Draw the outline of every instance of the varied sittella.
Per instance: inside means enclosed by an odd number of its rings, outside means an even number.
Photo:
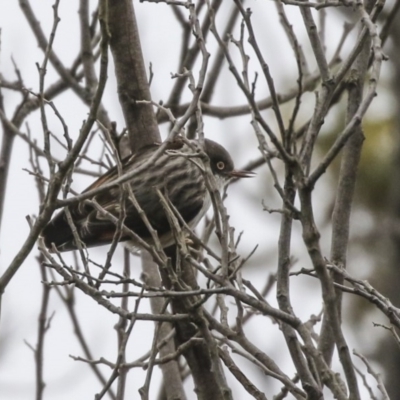
[[[152,227],[157,233],[161,244],[164,248],[173,244],[174,240],[167,214],[161,202],[157,188],[169,200],[187,224],[193,229],[207,211],[211,203],[201,167],[204,165],[200,157],[193,157],[194,151],[192,147],[200,146],[197,140],[189,141],[190,145],[179,138],[173,142],[156,158],[149,163],[148,161],[161,146],[153,145],[143,148],[140,152],[122,160],[123,174],[130,173],[131,177],[128,181],[135,199],[145,214]],[[116,230],[116,224],[92,205],[84,200],[68,207],[73,223],[69,223],[64,209],[58,213],[47,225],[42,232],[46,246],[51,249],[53,243],[59,252],[77,249],[71,225],[75,226],[79,238],[87,248],[112,243]],[[124,225],[149,244],[154,242],[141,215],[129,197],[129,190],[124,202],[124,208],[121,203],[121,185],[116,185],[96,195],[91,198],[107,212],[118,219],[122,208],[125,213]],[[210,161],[211,168],[220,191],[230,178],[251,177],[253,172],[235,170],[232,159],[224,147],[213,141],[205,139],[204,150]],[[114,181],[119,177],[117,166],[113,167],[86,189],[83,193]],[[131,236],[123,232],[119,241],[133,240]],[[133,244],[140,247],[138,243]]]

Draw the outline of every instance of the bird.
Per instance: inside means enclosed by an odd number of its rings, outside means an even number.
[[[165,210],[161,203],[160,196],[157,189],[163,192],[190,228],[195,227],[207,211],[211,203],[202,170],[204,164],[200,157],[196,156],[194,148],[200,149],[199,140],[189,140],[178,137],[165,145],[165,150],[154,159],[148,162],[160,148],[160,144],[147,145],[136,153],[121,160],[123,174],[130,173],[131,177],[128,181],[137,202],[155,231],[163,248],[174,244],[174,236]],[[81,241],[88,248],[112,243],[116,230],[116,224],[102,214],[93,205],[83,201],[68,206],[72,220]],[[216,179],[219,191],[231,178],[251,177],[254,173],[250,171],[236,170],[231,156],[223,146],[209,139],[204,139],[204,152],[208,156],[212,173]],[[54,216],[41,232],[46,247],[52,250],[54,245],[57,251],[63,252],[79,249],[64,209]],[[137,208],[127,195],[124,206],[125,212],[124,224],[148,244],[154,244],[150,233]],[[121,211],[121,185],[116,185],[92,197],[103,209],[118,218]],[[84,193],[114,181],[120,176],[117,166],[114,166],[81,193]],[[122,242],[132,240],[132,236],[123,233],[118,240]],[[136,246],[140,249],[140,244],[132,243]]]

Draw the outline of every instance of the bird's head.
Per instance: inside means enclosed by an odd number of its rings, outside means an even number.
[[[212,171],[215,176],[221,178],[225,181],[229,180],[231,178],[240,178],[251,177],[255,175],[252,171],[239,170],[235,170],[233,161],[230,155],[224,147],[217,143],[209,139],[205,139],[204,143],[205,147],[205,151],[209,158]]]

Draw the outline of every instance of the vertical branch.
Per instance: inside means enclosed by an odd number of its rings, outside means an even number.
[[[359,125],[353,128],[353,132],[344,147],[341,162],[339,178],[332,220],[331,262],[341,267],[346,268],[346,262],[349,237],[351,209],[355,188],[358,169],[364,137],[361,126]],[[348,97],[346,123],[349,123],[358,110],[363,98],[363,89],[365,78],[368,68],[368,62],[370,55],[371,40],[366,40],[360,53],[350,71],[349,79],[347,79]],[[332,323],[329,318],[329,315],[325,315],[323,321],[319,344],[319,348],[322,352],[327,363],[331,363],[335,341],[331,328]],[[336,290],[336,300],[339,318],[341,314],[341,306],[342,294],[341,290]],[[343,282],[343,275],[339,274],[334,274],[334,280],[341,285]]]
[[[3,135],[2,139],[0,155],[0,232],[1,230],[1,226],[5,200],[8,174],[12,156],[12,152],[15,135],[10,127],[2,120]],[[4,113],[3,101],[3,97],[0,92],[0,108]]]
[[[343,367],[350,393],[352,399],[356,400],[360,399],[359,389],[357,383],[357,379],[351,359],[351,355],[341,328],[340,320],[336,305],[336,296],[334,286],[326,266],[326,262],[322,254],[319,241],[320,235],[315,222],[314,213],[312,202],[312,190],[308,187],[302,187],[299,191],[299,196],[301,204],[301,220],[303,232],[303,239],[316,273],[321,283],[322,295],[324,303],[325,311],[329,316],[331,323],[331,328],[335,338],[335,342],[338,350],[340,360]]]
[[[122,109],[129,134],[131,149],[133,153],[137,152],[143,146],[160,141],[160,135],[153,108],[151,104],[145,103],[137,103],[138,100],[145,100],[150,101],[151,97],[142,52],[139,34],[133,5],[131,0],[109,0],[109,30],[111,35],[110,46],[113,55],[117,80],[119,98]]]
[[[39,266],[42,286],[42,297],[40,310],[38,318],[37,339],[37,343],[34,352],[35,356],[36,378],[36,400],[42,400],[45,386],[44,377],[44,350],[45,336],[50,326],[51,317],[48,316],[48,312],[51,287],[48,283],[48,273],[46,268],[43,264],[45,260],[43,255],[41,253],[37,258]],[[45,189],[44,181],[40,177],[42,174],[37,152],[30,146],[30,163],[34,172],[37,173],[36,182],[40,202],[42,202],[44,197]]]
[[[116,325],[118,348],[118,361],[121,365],[126,363],[126,351],[127,337],[128,333],[126,327],[127,329],[127,318],[120,316],[118,323]],[[126,386],[128,369],[122,367],[119,371],[119,375],[117,383],[117,400],[123,400],[125,397],[125,392]],[[124,278],[129,279],[130,275],[130,256],[129,252],[125,248],[124,253]],[[122,297],[121,302],[121,309],[125,310],[129,313],[129,297]],[[129,292],[129,282],[125,281],[123,284],[123,292]]]
[[[37,259],[40,265],[40,269],[42,284],[42,299],[41,308],[38,319],[38,327],[37,342],[35,350],[36,378],[36,400],[40,400],[43,399],[43,394],[45,386],[43,374],[44,364],[44,342],[46,331],[48,330],[50,322],[50,318],[48,318],[48,309],[50,293],[51,288],[48,284],[47,273],[45,266],[43,265],[44,259],[43,255],[39,255]]]
[[[54,163],[51,157],[50,140],[50,132],[48,127],[46,114],[45,109],[45,100],[43,96],[44,93],[45,79],[47,71],[47,67],[56,33],[57,26],[60,20],[58,13],[59,0],[57,0],[53,6],[53,26],[50,35],[50,39],[48,42],[44,56],[44,59],[41,66],[38,66],[39,74],[39,99],[41,119],[43,131],[44,141],[44,153],[47,159],[49,167],[50,173],[50,180],[54,172]]]
[[[171,361],[160,365],[163,374],[164,388],[166,395],[168,399],[174,399],[185,400],[186,396],[184,392],[180,375],[179,366],[176,360]],[[156,265],[152,260],[149,253],[145,252],[142,256],[142,262],[146,265],[146,269],[144,269],[144,282],[151,287],[161,287],[162,285],[161,279]],[[160,356],[164,357],[175,352],[176,347],[172,338],[160,349]],[[160,314],[164,303],[163,299],[159,298],[151,298],[151,308],[153,314]],[[159,329],[159,337],[169,337],[173,329],[171,324],[164,322]]]
[[[92,46],[92,36],[91,27],[89,21],[89,0],[80,0],[79,17],[80,15],[81,41],[81,57],[83,68],[84,73],[86,81],[86,87],[91,94],[94,93],[98,81],[97,80],[94,64],[94,58]]]
[[[278,248],[277,297],[279,309],[293,315],[293,311],[290,299],[289,273],[290,269],[291,243],[292,225],[293,219],[289,209],[286,207],[286,212],[282,215]],[[282,329],[289,351],[305,390],[311,398],[320,398],[322,394],[318,385],[311,373],[306,360],[303,355],[300,343],[297,338],[294,329],[287,324],[283,324]],[[284,206],[293,205],[296,193],[292,173],[287,165],[284,192],[285,197],[283,200]]]

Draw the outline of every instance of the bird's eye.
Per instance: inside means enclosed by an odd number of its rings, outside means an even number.
[[[225,167],[225,163],[221,161],[219,161],[216,165],[219,170],[223,170]]]

